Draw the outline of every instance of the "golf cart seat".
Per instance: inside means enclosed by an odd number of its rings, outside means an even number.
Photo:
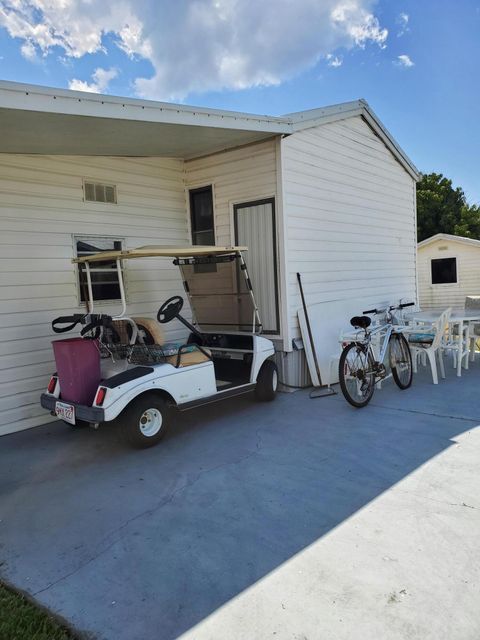
[[[139,317],[135,317],[131,319],[136,323],[140,333],[143,337],[146,344],[152,344],[163,345],[165,342],[165,336],[162,328],[159,322],[153,318]]]
[[[207,349],[200,350],[196,345],[186,345],[181,342],[166,342],[164,333],[160,323],[156,320],[152,318],[140,317],[132,317],[133,322],[136,324],[140,335],[143,339],[144,344],[148,346],[159,346],[165,353],[165,361],[177,367],[184,367],[208,361],[210,353]],[[131,333],[131,326],[129,321],[122,319],[114,320],[114,326],[115,330],[119,336],[121,343],[126,344],[130,343]]]
[[[129,344],[132,336],[132,325],[130,320],[136,324],[140,335],[143,339],[143,342],[148,345],[163,345],[165,342],[165,337],[161,325],[155,320],[151,318],[139,317],[133,317],[129,320],[121,318],[112,320],[112,326],[116,333],[115,340],[121,344]]]

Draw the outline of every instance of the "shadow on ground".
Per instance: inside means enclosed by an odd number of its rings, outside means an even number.
[[[388,382],[367,409],[354,410],[339,396],[311,401],[307,392],[280,394],[274,403],[259,405],[246,397],[179,415],[175,427],[163,444],[149,451],[127,450],[113,428],[75,430],[56,423],[0,439],[0,574],[82,629],[107,639],[176,638],[339,524],[427,461],[452,445],[452,439],[480,422],[480,400],[477,391],[480,374],[478,365],[458,380],[450,371],[448,381],[434,387],[424,373],[417,377],[411,390],[401,392]]]

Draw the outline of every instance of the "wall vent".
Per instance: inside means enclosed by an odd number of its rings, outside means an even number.
[[[92,202],[99,202],[103,203],[116,204],[117,200],[116,191],[116,186],[88,181],[84,181],[84,195],[85,201]]]

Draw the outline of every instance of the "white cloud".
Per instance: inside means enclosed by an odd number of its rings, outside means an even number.
[[[399,26],[399,30],[397,34],[398,37],[400,37],[409,31],[409,15],[403,12],[401,13],[400,13],[396,20],[396,22]]]
[[[398,66],[407,67],[405,68],[413,67],[414,63],[411,59],[407,54],[403,54],[398,56],[396,61],[395,61]]]
[[[6,28],[10,35],[30,42],[45,56],[55,47],[59,47],[67,57],[79,58],[88,53],[92,54],[102,50],[102,36],[108,32],[118,33],[132,25],[134,30],[138,26],[138,22],[131,8],[136,4],[134,0],[119,1],[111,0],[96,2],[89,0],[0,0],[0,25]]]
[[[341,66],[343,63],[343,58],[336,56],[332,54],[328,54],[326,57],[328,65],[328,66],[336,68]]]
[[[30,40],[26,40],[21,46],[21,52],[22,56],[28,60],[32,61],[36,59],[37,55],[36,49],[34,45]]]
[[[93,82],[91,83],[76,79],[72,79],[69,83],[69,89],[73,90],[97,93],[102,93],[106,91],[111,80],[118,76],[118,70],[114,68],[109,69],[97,68],[92,75]]]
[[[332,11],[331,15],[334,22],[342,26],[353,41],[353,44],[357,45],[363,48],[369,41],[377,43],[381,48],[385,47],[388,34],[386,27],[382,29],[378,20],[374,15],[363,10],[358,6],[363,3],[351,1],[353,2],[335,3],[339,5]]]
[[[149,59],[154,69],[154,77],[137,79],[134,85],[138,94],[145,97],[182,100],[189,93],[277,84],[310,67],[329,54],[333,55],[340,48],[366,47],[369,43],[385,48],[388,33],[372,12],[377,0],[194,0],[175,2],[164,0],[103,0],[97,3],[90,0],[0,0],[0,22],[12,36],[23,39],[41,55],[46,56],[53,51],[70,59],[104,51],[104,35],[113,34],[118,46],[130,57],[140,56]],[[90,86],[98,86],[95,80]]]

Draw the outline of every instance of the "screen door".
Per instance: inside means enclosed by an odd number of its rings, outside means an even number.
[[[259,312],[262,325],[262,333],[269,334],[279,334],[279,323],[277,273],[276,231],[275,218],[275,202],[272,198],[264,200],[239,204],[234,206],[234,220],[236,241],[237,245],[248,247],[245,258]]]

